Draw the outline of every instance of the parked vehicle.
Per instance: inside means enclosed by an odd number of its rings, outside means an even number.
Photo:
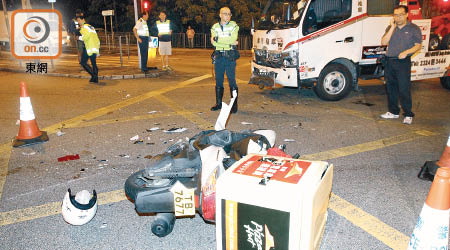
[[[279,85],[285,87],[313,87],[316,94],[323,100],[336,101],[346,97],[352,89],[358,89],[358,79],[368,79],[379,78],[384,75],[384,69],[378,59],[386,52],[386,46],[381,46],[381,38],[384,34],[391,20],[394,6],[406,3],[409,7],[409,18],[421,28],[423,36],[422,51],[412,56],[411,80],[417,80],[440,77],[442,85],[447,88],[450,84],[450,80],[448,68],[450,61],[450,50],[442,50],[428,51],[432,24],[432,19],[423,19],[423,14],[427,13],[443,0],[427,0],[419,1],[427,5],[427,9],[422,9],[418,0],[401,1],[395,0],[381,0],[377,1],[361,0],[290,0],[282,3],[269,0],[260,19],[252,30],[253,38],[253,59],[251,67],[252,73],[249,83],[257,85],[261,88]]]
[[[5,17],[3,11],[0,11],[0,42],[4,45],[8,47],[10,42],[7,26]],[[70,41],[70,37],[63,23],[61,26],[62,31],[61,32],[61,42],[63,47],[70,46],[71,46]],[[7,14],[10,27],[10,33],[11,31],[11,19],[13,11],[8,11]]]

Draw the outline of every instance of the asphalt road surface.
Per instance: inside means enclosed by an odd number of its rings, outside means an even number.
[[[219,112],[208,111],[214,103],[214,85],[208,53],[177,53],[171,59],[175,73],[151,79],[103,80],[101,85],[89,84],[86,79],[80,79],[5,72],[0,72],[0,249],[216,249],[215,225],[204,222],[201,217],[177,219],[173,233],[160,239],[151,233],[150,225],[155,216],[137,214],[132,203],[124,197],[123,186],[126,178],[137,170],[145,168],[149,160],[145,156],[160,154],[171,144],[213,127]],[[450,91],[441,87],[438,79],[415,82],[412,87],[414,119],[413,125],[403,125],[401,119],[386,121],[378,117],[387,110],[385,89],[381,81],[362,81],[360,92],[352,92],[349,97],[337,102],[328,102],[318,99],[310,89],[299,91],[289,88],[262,90],[246,83],[250,76],[250,57],[243,57],[238,61],[237,74],[239,89],[239,112],[231,116],[227,128],[233,131],[248,129],[272,129],[277,133],[276,144],[287,144],[287,153],[299,153],[303,159],[327,161],[335,165],[332,191],[327,222],[320,249],[405,249],[427,195],[431,183],[417,178],[418,171],[425,161],[439,159],[450,132]],[[18,132],[19,106],[19,84],[26,81],[38,126],[49,133],[50,140],[42,144],[21,148],[11,148],[11,141]],[[99,195],[99,206],[95,218],[84,226],[73,226],[65,223],[60,212],[61,202],[68,187],[75,191],[95,189]],[[57,157],[79,153],[80,160],[58,162]],[[188,128],[184,133],[164,133],[163,129]],[[108,57],[100,58],[100,74],[108,65]],[[145,142],[137,145],[129,139],[137,135]],[[229,93],[226,87],[224,100],[228,100]],[[148,132],[153,126],[161,129]]]

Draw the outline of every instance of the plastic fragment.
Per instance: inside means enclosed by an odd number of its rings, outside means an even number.
[[[183,132],[187,130],[187,128],[170,128],[172,129],[164,130],[165,133],[179,133]]]
[[[79,155],[77,154],[75,155],[68,155],[61,157],[58,158],[58,162],[60,162],[72,160],[76,160],[80,159]]]

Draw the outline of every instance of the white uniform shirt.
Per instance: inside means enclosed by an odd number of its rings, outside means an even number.
[[[137,22],[135,26],[133,27],[137,29],[137,32],[138,36],[149,36],[149,32],[147,22],[141,18],[137,21]]]

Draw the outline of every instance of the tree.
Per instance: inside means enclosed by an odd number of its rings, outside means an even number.
[[[116,31],[126,32],[130,32],[134,25],[134,13],[132,17],[130,15],[128,6],[131,4],[129,0],[125,1],[113,0],[94,0],[89,2],[87,12],[88,22],[95,27],[103,27],[104,25],[103,17],[101,14],[101,10],[114,10],[114,18],[115,26]]]
[[[262,0],[185,0],[175,0],[175,10],[181,18],[181,23],[186,26],[189,25],[196,27],[201,27],[201,32],[209,32],[210,27],[219,20],[219,11],[222,6],[229,6],[233,15],[232,20],[236,21],[239,25],[241,34],[249,34],[251,26],[252,19],[260,16],[266,1]]]

